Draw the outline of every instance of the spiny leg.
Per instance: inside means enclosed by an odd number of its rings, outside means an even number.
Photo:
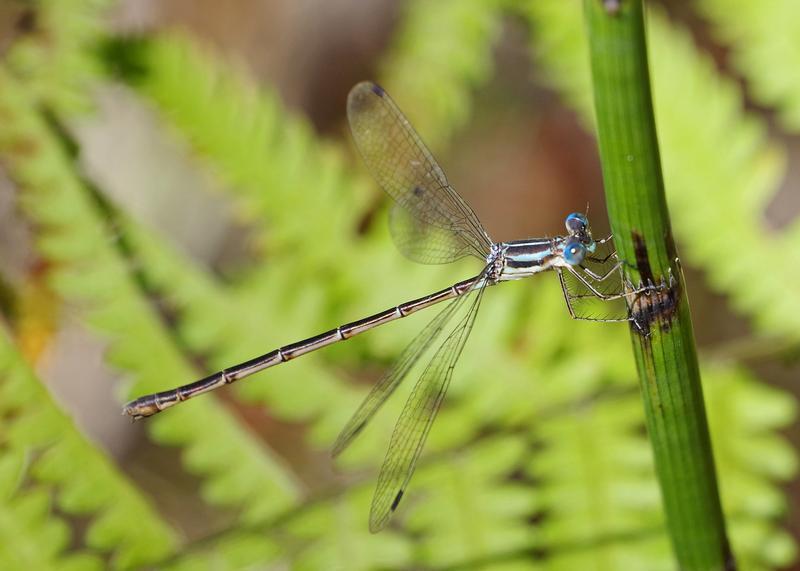
[[[584,259],[600,264],[605,264],[610,258],[618,256],[615,250],[610,253],[602,258],[592,256],[588,256]]]
[[[571,318],[575,320],[581,320],[599,322],[627,322],[632,320],[632,317],[616,318],[609,318],[591,317],[579,315],[575,312],[571,301],[573,296],[571,296],[565,282],[562,271],[561,269],[557,269],[560,283],[566,304]]]
[[[601,258],[593,256],[587,256],[585,259],[596,263],[603,264],[613,257],[618,257],[616,248],[608,253],[605,257]],[[595,244],[602,245],[609,241],[613,238],[613,235],[610,235],[600,240],[596,240]],[[620,264],[624,264],[630,267],[635,267],[629,264],[628,264],[622,260],[620,260]]]
[[[590,261],[602,264],[607,262],[611,258],[616,256],[617,254],[616,250],[611,250],[604,258],[600,258],[592,256],[588,256],[586,259]],[[604,244],[612,239],[612,234],[604,238],[595,242],[598,245],[602,245]]]
[[[601,282],[605,280],[622,266],[622,261],[618,260],[616,264],[603,275],[596,274],[595,272],[581,264],[580,267],[584,272],[597,282]],[[611,255],[606,257],[606,261]]]
[[[579,272],[571,266],[566,266],[566,270],[568,271],[577,279],[596,297],[602,300],[607,301],[624,298],[646,292],[650,290],[650,286],[643,286],[640,288],[627,292],[623,292],[615,294],[607,294],[603,293],[597,289]]]
[[[613,234],[611,234],[606,237],[602,239],[596,241],[596,243],[601,245],[613,239]]]

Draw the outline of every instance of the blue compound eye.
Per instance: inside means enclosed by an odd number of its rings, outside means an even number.
[[[573,266],[581,264],[587,252],[586,246],[576,239],[570,239],[565,242],[563,250],[563,258],[568,264]]]
[[[573,212],[566,217],[565,222],[566,228],[571,235],[578,234],[585,232],[588,228],[588,219],[583,213]]]

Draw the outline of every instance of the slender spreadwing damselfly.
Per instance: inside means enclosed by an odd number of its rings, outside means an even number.
[[[396,245],[409,259],[426,264],[445,264],[470,255],[482,261],[483,269],[475,276],[428,295],[275,350],[175,389],[143,396],[125,405],[124,412],[135,419],[151,416],[181,402],[321,348],[447,300],[451,300],[407,346],[390,370],[379,380],[341,432],[332,450],[338,456],[355,438],[422,356],[430,351],[434,353],[413,388],[394,429],[378,479],[370,514],[370,531],[382,530],[398,505],[413,474],[415,466],[452,377],[453,371],[471,330],[486,287],[552,270],[558,275],[569,312],[573,318],[600,321],[629,321],[627,310],[619,317],[590,316],[579,311],[578,306],[589,297],[604,302],[633,297],[646,290],[622,283],[619,261],[607,238],[594,241],[585,214],[573,213],[565,217],[566,235],[496,243],[491,240],[473,210],[450,185],[442,169],[388,94],[375,83],[363,82],[355,86],[348,96],[347,113],[354,141],[373,176],[394,202],[390,214],[390,229]],[[598,253],[603,245],[610,251],[603,257]]]

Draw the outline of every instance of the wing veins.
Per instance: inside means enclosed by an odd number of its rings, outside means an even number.
[[[440,234],[434,237],[438,250],[431,255],[423,239],[421,243],[409,248],[410,241],[395,236],[398,246],[406,256],[424,263],[445,263],[463,257],[465,250],[483,260],[489,252],[492,243],[473,210],[450,185],[444,172],[399,108],[381,88],[365,81],[354,87],[348,98],[348,116],[355,142],[365,162],[383,189],[395,202],[423,225],[433,226],[449,234],[446,246],[450,255],[444,255],[444,239]],[[424,238],[426,231],[417,229],[417,237]]]
[[[344,451],[361,432],[366,425],[393,393],[416,363],[436,340],[444,329],[451,318],[469,295],[469,292],[453,300],[428,323],[406,347],[391,367],[372,388],[340,433],[332,449],[332,456],[336,457]]]
[[[485,289],[485,285],[471,292],[476,294],[466,313],[442,343],[420,377],[406,403],[396,425],[379,475],[370,515],[370,531],[376,532],[383,528],[398,505],[413,474],[419,457],[447,390],[456,364],[471,330]]]

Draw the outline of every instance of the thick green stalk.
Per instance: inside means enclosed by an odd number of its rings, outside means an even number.
[[[648,433],[652,443],[669,533],[681,570],[708,570],[735,569],[735,563],[729,547],[719,496],[685,285],[672,236],[664,190],[650,89],[642,0],[584,0],[589,39],[598,137],[609,216],[617,250],[625,264],[625,273],[632,282],[654,283],[652,294],[640,296],[630,307],[637,324],[631,326],[633,346],[643,395]]]

